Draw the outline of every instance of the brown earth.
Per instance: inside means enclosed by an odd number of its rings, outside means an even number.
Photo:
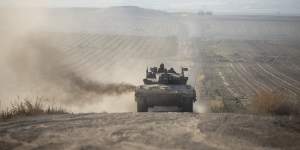
[[[0,123],[0,146],[2,150],[11,149],[21,150],[32,149],[131,149],[148,149],[152,150],[159,149],[241,149],[300,149],[300,117],[255,116],[249,115],[225,114],[205,114],[183,113],[132,113],[114,114],[102,113],[100,114],[79,114],[55,115],[32,117],[22,118]]]

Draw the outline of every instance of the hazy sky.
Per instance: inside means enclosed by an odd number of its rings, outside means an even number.
[[[216,12],[241,13],[275,13],[280,12],[284,14],[300,14],[300,0],[0,0],[0,6],[11,6],[12,4],[16,4],[19,6],[28,6],[63,7],[100,7],[119,6],[130,5],[163,10],[174,11],[196,11],[201,9],[204,10],[210,10]]]

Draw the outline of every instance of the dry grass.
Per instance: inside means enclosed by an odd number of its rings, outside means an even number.
[[[40,101],[31,102],[27,100],[24,100],[24,102],[21,102],[17,104],[12,104],[10,108],[8,108],[0,113],[0,120],[7,120],[18,117],[26,116],[30,116],[48,114],[63,114],[67,112],[63,110],[64,109],[58,107],[50,106],[45,107]]]
[[[258,92],[250,105],[250,110],[253,112],[257,114],[264,114],[283,115],[287,115],[298,114],[299,112],[299,108],[296,106],[299,106],[299,103],[296,102],[289,99],[288,95],[286,93],[288,92],[280,91],[273,92],[269,91],[265,91],[261,90],[263,91]]]
[[[223,101],[221,100],[210,100],[209,103],[209,107],[211,112],[217,113],[221,113],[225,112],[225,106]]]

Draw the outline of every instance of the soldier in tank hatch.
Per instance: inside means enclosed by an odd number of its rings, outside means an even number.
[[[165,72],[165,68],[163,63],[161,63],[159,69],[158,68],[158,73],[164,73]]]

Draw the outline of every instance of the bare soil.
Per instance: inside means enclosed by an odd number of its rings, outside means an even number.
[[[249,115],[225,114],[205,114],[183,113],[130,113],[116,114],[100,113],[102,114],[53,115],[22,118],[0,123],[0,146],[2,150],[11,149],[21,150],[32,149],[128,149],[132,150],[137,149],[149,149],[151,150],[160,149],[239,149],[300,149],[300,117],[255,116]]]

